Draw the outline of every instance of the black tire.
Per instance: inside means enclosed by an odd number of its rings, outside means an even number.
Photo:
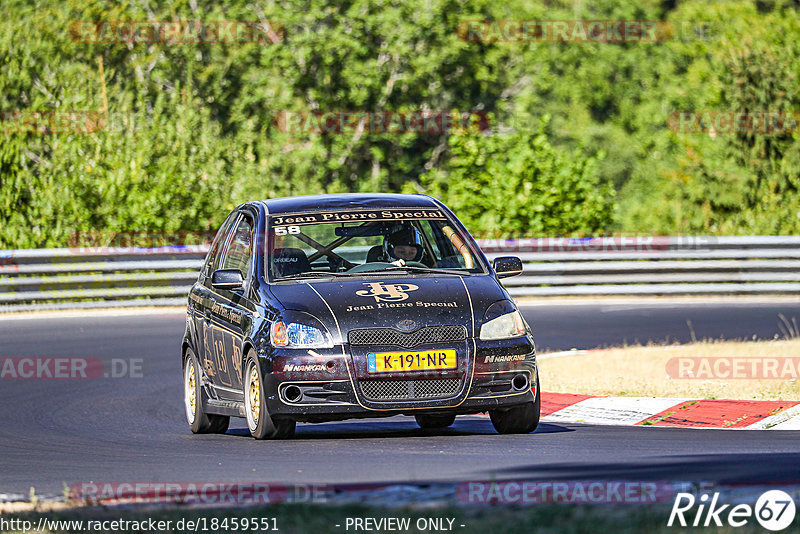
[[[541,390],[537,373],[536,382],[536,397],[534,401],[530,401],[523,404],[507,408],[500,408],[489,411],[491,421],[496,431],[501,434],[527,434],[533,432],[538,426],[540,418],[541,404]]]
[[[223,434],[227,432],[231,417],[215,414],[206,414],[203,409],[203,400],[206,394],[200,384],[201,373],[198,361],[191,349],[187,349],[184,360],[183,372],[184,382],[184,400],[185,412],[191,431],[196,434]]]
[[[245,415],[251,435],[256,439],[281,439],[290,437],[295,433],[296,424],[295,420],[271,418],[269,414],[265,403],[264,382],[261,367],[258,363],[255,356],[251,352],[246,360],[244,379]]]
[[[423,429],[441,429],[449,427],[454,423],[456,416],[452,414],[421,414],[415,416],[417,424]]]

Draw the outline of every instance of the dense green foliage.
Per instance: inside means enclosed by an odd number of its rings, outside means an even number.
[[[0,248],[63,246],[81,231],[199,231],[215,229],[230,208],[247,199],[322,192],[359,191],[425,191],[449,203],[477,235],[593,234],[606,232],[747,234],[800,232],[800,134],[690,134],[671,131],[666,122],[671,112],[683,110],[800,110],[800,15],[796,2],[774,0],[709,2],[604,0],[590,3],[477,0],[465,6],[456,0],[224,2],[188,1],[115,3],[97,0],[4,0],[0,32],[0,111],[103,111],[107,97],[108,123],[93,133],[13,133],[6,114],[0,138]],[[480,110],[492,117],[488,133],[286,133],[275,125],[282,110]],[[484,19],[567,20],[667,20],[675,30],[671,38],[654,43],[472,42],[459,38],[459,22]],[[273,21],[283,39],[276,43],[90,43],[75,37],[76,21]]]
[[[544,134],[546,119],[534,134],[525,132],[491,136],[479,135],[451,135],[449,145],[449,159],[446,172],[436,168],[421,177],[422,190],[435,197],[447,199],[449,207],[457,213],[466,226],[491,236],[552,235],[564,233],[589,234],[602,229],[611,220],[613,205],[613,188],[608,184],[601,184],[596,171],[596,159],[583,157],[579,151],[569,153],[555,149]]]

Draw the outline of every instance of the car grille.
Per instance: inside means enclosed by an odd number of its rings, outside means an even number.
[[[365,398],[372,400],[409,400],[430,399],[450,397],[456,394],[461,386],[461,379],[427,379],[423,380],[364,380],[359,382],[361,391]]]
[[[437,326],[425,327],[410,333],[404,333],[391,328],[369,329],[361,329],[351,330],[348,335],[350,345],[387,345],[411,348],[425,344],[434,344],[459,341],[465,340],[467,336],[466,327],[458,325],[448,325],[446,326]]]

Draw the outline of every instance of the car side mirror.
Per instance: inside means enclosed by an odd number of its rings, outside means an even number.
[[[215,289],[238,290],[242,289],[244,282],[242,274],[239,269],[220,269],[213,272],[211,279],[211,284]]]
[[[517,275],[523,273],[523,268],[521,260],[517,257],[511,256],[507,256],[503,257],[498,257],[493,260],[493,268],[498,278],[505,278]]]

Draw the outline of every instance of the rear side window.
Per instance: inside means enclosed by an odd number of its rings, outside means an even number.
[[[250,273],[253,240],[252,237],[252,226],[249,220],[243,217],[237,223],[233,234],[228,245],[223,263],[223,269],[239,269],[246,280]]]
[[[217,264],[222,249],[226,241],[227,236],[230,231],[231,227],[237,218],[237,213],[233,212],[226,218],[216,235],[212,243],[201,271],[204,276],[210,277]]]

